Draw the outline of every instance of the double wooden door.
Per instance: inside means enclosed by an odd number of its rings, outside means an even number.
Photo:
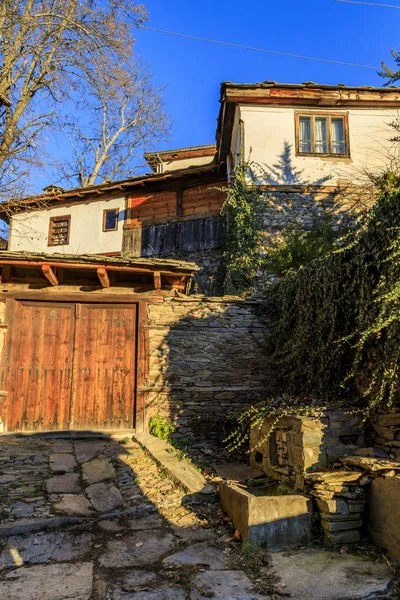
[[[8,329],[2,360],[0,379],[0,389],[7,391],[7,397],[0,409],[0,415],[6,431],[35,431],[77,429],[93,430],[104,429],[128,429],[134,427],[136,358],[136,305],[110,304],[81,304],[8,300],[7,315]]]

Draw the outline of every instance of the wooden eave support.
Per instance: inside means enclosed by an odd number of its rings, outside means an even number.
[[[52,267],[49,265],[44,264],[41,268],[42,271],[45,276],[50,283],[51,285],[55,286],[59,285],[59,281]]]
[[[101,284],[102,288],[110,288],[111,285],[109,276],[108,275],[107,270],[103,267],[99,267],[97,270],[97,275]]]
[[[160,271],[154,271],[154,286],[155,290],[160,290],[161,288],[161,275]]]

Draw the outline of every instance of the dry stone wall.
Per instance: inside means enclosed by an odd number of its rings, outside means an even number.
[[[169,299],[160,304],[148,304],[149,370],[144,390],[147,394],[146,421],[157,412],[173,422],[181,435],[187,435],[200,428],[204,433],[214,435],[219,422],[246,405],[258,401],[274,390],[274,377],[265,355],[265,339],[268,333],[256,315],[257,303],[206,298],[198,299],[194,296],[180,299]]]

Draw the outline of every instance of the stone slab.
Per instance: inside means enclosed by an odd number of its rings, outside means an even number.
[[[217,476],[230,481],[245,481],[251,478],[256,478],[260,477],[265,476],[264,472],[242,463],[224,463],[217,465],[212,465],[212,467],[216,473]]]
[[[76,458],[79,464],[82,464],[93,459],[105,449],[106,445],[106,441],[75,441],[74,444]]]
[[[147,566],[157,562],[166,554],[173,551],[174,545],[174,538],[171,534],[162,532],[156,531],[144,533],[140,531],[128,535],[121,539],[111,540],[107,543],[107,549],[99,559],[100,565],[108,568],[133,567]]]
[[[77,466],[75,458],[72,454],[64,453],[55,453],[50,455],[50,467],[53,473],[61,473],[72,472]]]
[[[386,593],[390,586],[391,577],[388,567],[382,563],[378,563],[352,555],[343,555],[325,551],[303,551],[294,553],[277,553],[271,555],[272,566],[284,586],[283,590],[297,600],[362,600]]]
[[[369,457],[357,456],[347,456],[340,458],[340,462],[345,465],[358,468],[362,470],[368,471],[374,474],[379,474],[385,471],[389,471],[394,470],[400,472],[400,461],[394,461],[383,459]]]
[[[0,597],[9,600],[89,600],[92,593],[93,565],[89,562],[84,563],[41,565],[30,567],[24,567],[8,572],[0,583]]]
[[[72,516],[57,516],[57,517],[30,519],[24,519],[23,521],[10,523],[4,525],[0,525],[0,538],[31,533],[40,531],[56,529],[70,525],[75,525],[81,523],[85,520],[84,517]]]
[[[59,475],[57,475],[52,478],[46,480],[46,490],[48,494],[55,493],[79,493],[81,489],[79,482],[79,474],[77,473],[70,472]]]
[[[97,483],[86,488],[86,493],[91,503],[96,511],[104,513],[109,512],[124,505],[124,500],[119,490],[114,485],[105,483]]]
[[[242,571],[209,571],[198,574],[193,581],[193,588],[191,600],[204,600],[205,597],[212,598],[215,600],[252,600],[265,599],[265,596],[261,596],[252,592],[252,585],[248,577]]]
[[[366,514],[366,524],[369,535],[375,544],[386,549],[390,557],[400,561],[400,477],[392,477],[390,478],[378,478],[374,479],[370,486]]]
[[[116,475],[114,468],[109,459],[105,458],[96,458],[86,462],[82,466],[82,472],[84,481],[88,484],[93,484],[105,481],[106,480],[113,479]]]
[[[228,559],[218,547],[211,546],[206,543],[199,543],[189,546],[184,550],[167,557],[163,562],[164,566],[181,566],[185,565],[198,566],[206,566],[214,570],[220,570],[227,569],[229,566]]]
[[[93,508],[89,501],[81,494],[65,494],[60,496],[57,502],[53,506],[55,512],[62,513],[69,515],[74,515],[89,516],[94,514]]]
[[[130,530],[135,531],[145,530],[158,529],[162,528],[165,524],[164,519],[157,513],[145,516],[141,518],[131,519],[128,522],[128,526]]]
[[[21,536],[12,536],[7,539],[6,546],[0,555],[0,568],[20,566],[28,564],[34,564],[45,563],[51,561],[68,561],[84,558],[91,549],[92,541],[92,535],[88,533],[74,534],[61,531]]]
[[[130,594],[129,593],[122,596],[116,597],[112,596],[112,600],[119,600],[121,597],[121,600],[185,600],[187,597],[184,589],[182,586],[171,584],[165,584],[155,589],[145,589],[141,591],[139,590]]]
[[[178,460],[173,447],[166,442],[145,433],[138,433],[133,437],[142,447],[146,451],[152,456],[156,463],[166,470],[171,478],[180,485],[187,493],[192,494],[201,492],[210,493],[210,488],[202,474],[197,471],[186,459]]]

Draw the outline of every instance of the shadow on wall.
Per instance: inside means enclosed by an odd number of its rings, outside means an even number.
[[[190,298],[183,300],[173,300],[166,303],[149,305],[149,329],[150,363],[147,384],[148,395],[146,420],[158,413],[175,424],[178,436],[203,435],[214,437],[225,437],[226,429],[229,424],[229,417],[245,406],[256,402],[271,393],[274,388],[274,375],[266,353],[266,328],[257,317],[257,302],[239,302]]]
[[[281,154],[277,163],[271,166],[267,166],[265,170],[265,183],[272,185],[289,185],[320,186],[326,184],[331,180],[331,176],[329,175],[313,181],[305,179],[303,175],[304,170],[299,170],[294,166],[292,157],[293,147],[289,142],[285,141]]]

